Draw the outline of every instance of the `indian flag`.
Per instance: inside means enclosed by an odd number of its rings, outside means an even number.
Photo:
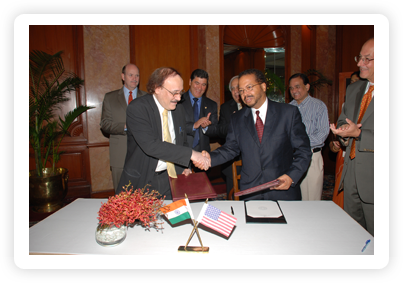
[[[183,199],[174,202],[168,205],[161,208],[161,212],[165,214],[165,215],[171,223],[173,225],[180,222],[190,218],[194,219],[189,203],[187,199]]]

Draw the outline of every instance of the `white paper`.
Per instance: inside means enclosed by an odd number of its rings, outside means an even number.
[[[247,215],[251,217],[258,218],[277,218],[281,216],[282,216],[282,214],[277,203],[274,201],[269,201],[271,200],[267,201],[249,201],[245,203]]]

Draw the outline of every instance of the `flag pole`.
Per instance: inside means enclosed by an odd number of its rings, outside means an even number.
[[[197,221],[194,219],[192,219],[192,221],[194,225],[194,227],[191,232],[187,242],[185,246],[180,246],[178,250],[180,253],[181,251],[188,252],[209,252],[209,247],[204,247],[198,230],[198,221]],[[201,245],[201,247],[188,247],[188,245],[195,231],[196,231],[197,236]],[[188,200],[186,193],[185,195],[186,199]],[[208,198],[206,199],[206,203],[207,205]]]
[[[192,219],[194,226],[194,227],[185,246],[185,251],[190,240],[194,233],[195,230],[197,235],[197,236],[201,245],[203,251],[203,246],[201,238],[199,234],[198,227],[197,229],[198,223],[195,219]],[[185,192],[185,196],[188,201],[188,199],[187,194]],[[206,202],[208,200],[207,198]]]

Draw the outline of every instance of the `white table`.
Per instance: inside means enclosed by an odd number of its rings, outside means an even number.
[[[241,255],[374,255],[374,238],[332,201],[278,201],[288,224],[253,224],[245,223],[244,202],[240,201],[212,201],[208,203],[230,214],[233,207],[237,221],[236,227],[228,239],[206,231],[200,226],[199,231],[204,246],[208,246],[211,250],[205,256],[210,257],[216,255],[224,256]],[[101,247],[95,240],[95,232],[98,221],[97,214],[102,202],[106,203],[107,199],[79,199],[46,218],[29,229],[29,254],[76,254],[99,255],[178,255],[178,246],[185,245],[193,226],[189,223],[174,228],[168,223],[163,224],[164,230],[157,232],[154,228],[147,232],[140,225],[128,229],[128,235],[123,243],[115,247]],[[191,203],[193,214],[197,217],[204,202]],[[189,246],[199,246],[198,237],[194,234]],[[368,239],[372,240],[364,252],[360,252]]]

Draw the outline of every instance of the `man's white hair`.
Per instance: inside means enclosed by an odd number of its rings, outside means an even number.
[[[232,91],[231,85],[233,80],[239,77],[238,75],[236,76],[235,76],[230,80],[229,85],[229,90]]]

